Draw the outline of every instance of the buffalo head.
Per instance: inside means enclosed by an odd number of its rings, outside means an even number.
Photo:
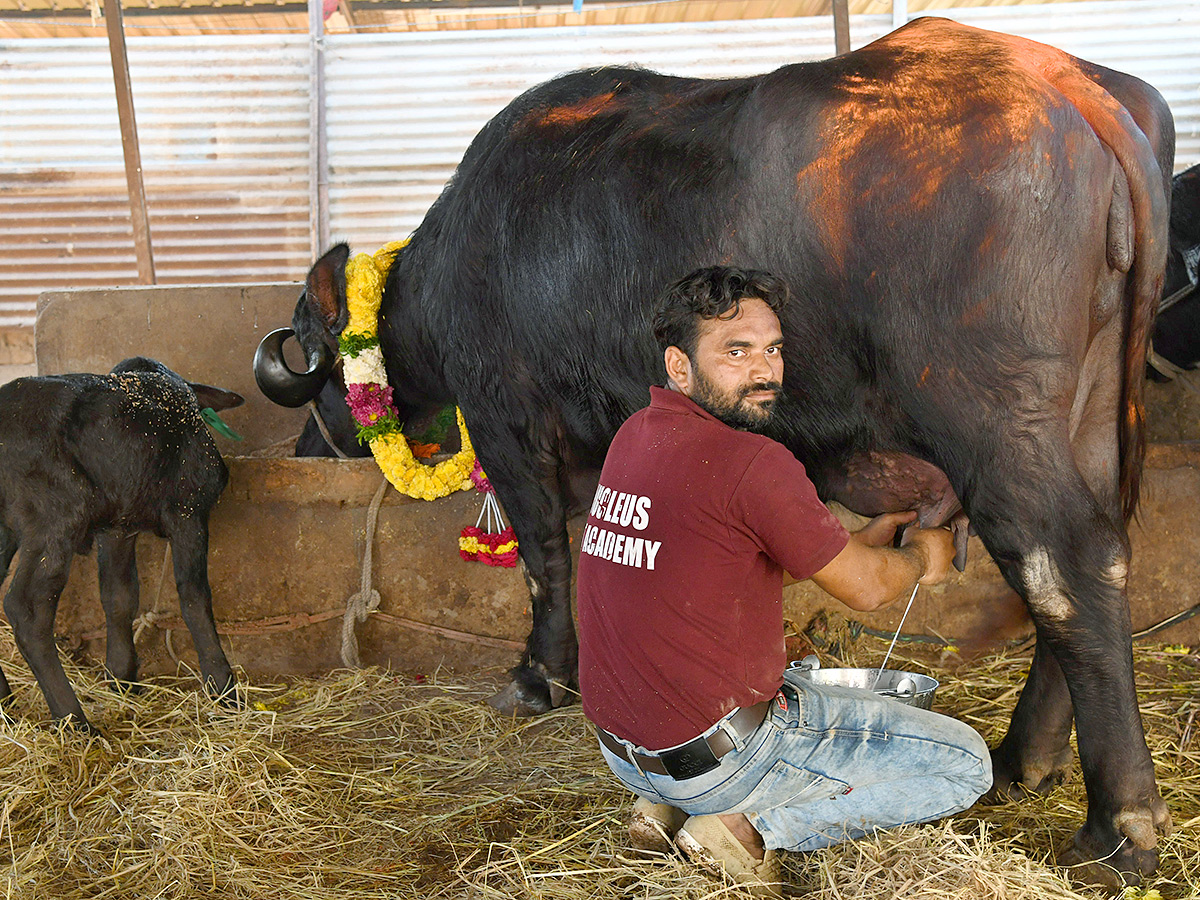
[[[311,269],[293,315],[292,327],[278,329],[265,336],[257,349],[254,360],[254,370],[257,383],[264,395],[277,404],[290,407],[301,406],[318,396],[337,360],[337,336],[347,324],[345,265],[349,256],[349,247],[342,242],[324,254]],[[283,355],[283,342],[293,335],[301,344],[308,366],[308,371],[297,373],[289,367]]]

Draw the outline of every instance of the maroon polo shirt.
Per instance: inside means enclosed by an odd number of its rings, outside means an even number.
[[[798,579],[808,578],[832,560],[845,545],[849,535],[819,498],[801,463],[784,446],[764,436],[730,428],[678,392],[652,386],[650,406],[633,415],[618,432],[608,452],[582,539],[578,575],[579,676],[584,713],[597,725],[636,744],[656,750],[687,742],[737,706],[750,706],[773,695],[780,686],[786,663],[781,596],[784,569]]]

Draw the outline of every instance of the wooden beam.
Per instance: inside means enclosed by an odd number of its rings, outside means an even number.
[[[834,23],[835,41],[835,53],[839,56],[850,52],[850,36],[849,21],[848,0],[832,0],[832,10]]]
[[[149,222],[136,124],[120,0],[104,0],[104,13],[111,57],[120,127],[138,273],[138,282],[142,284],[156,284],[156,279]]]

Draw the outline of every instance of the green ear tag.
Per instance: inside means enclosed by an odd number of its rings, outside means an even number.
[[[242,442],[243,438],[233,430],[220,418],[218,413],[210,407],[201,408],[201,415],[204,421],[218,434],[228,439]]]

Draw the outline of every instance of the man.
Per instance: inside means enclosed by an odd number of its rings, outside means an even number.
[[[944,580],[955,550],[948,530],[908,528],[903,548],[891,548],[896,528],[913,520],[913,513],[882,515],[851,535],[818,499],[803,467],[785,447],[757,432],[769,422],[782,386],[783,339],[777,313],[787,298],[784,283],[764,273],[719,267],[697,271],[671,286],[653,322],[668,376],[667,388],[651,387],[651,404],[624,423],[610,447],[582,541],[577,590],[582,704],[598,732],[604,757],[617,777],[638,796],[630,833],[638,847],[667,851],[669,836],[695,862],[724,871],[762,893],[778,892],[778,849],[811,850],[897,824],[932,820],[968,808],[991,784],[990,756],[982,739],[964,723],[860,690],[783,680],[786,661],[782,614],[784,575],[811,580],[854,610],[869,611],[909,596],[916,585]]]

